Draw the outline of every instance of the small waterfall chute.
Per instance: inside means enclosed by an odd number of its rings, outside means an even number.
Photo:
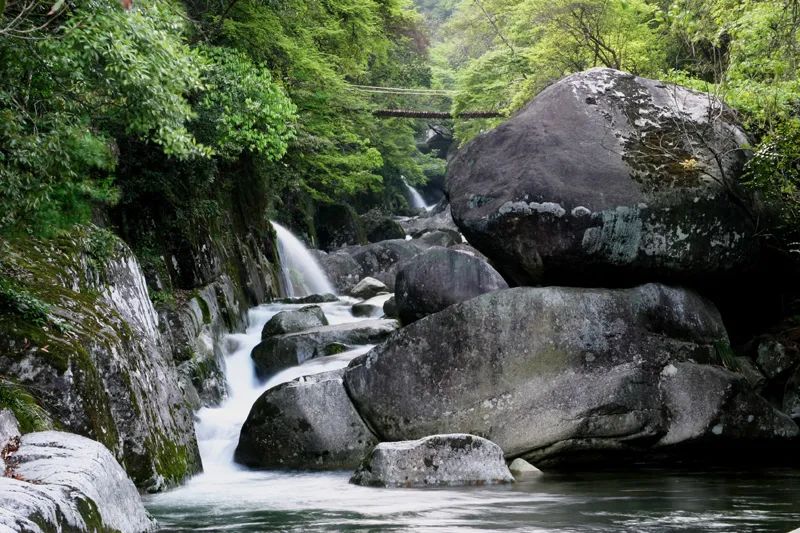
[[[312,294],[336,293],[333,286],[314,257],[301,241],[286,228],[275,222],[271,221],[276,233],[278,241],[278,252],[280,257],[283,288],[286,296],[291,297],[306,296]]]
[[[416,209],[423,209],[429,211],[433,208],[427,204],[417,189],[412,186],[406,181],[405,176],[402,179],[405,186],[409,193],[411,201],[411,206]]]

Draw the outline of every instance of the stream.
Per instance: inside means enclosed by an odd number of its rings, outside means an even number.
[[[448,489],[376,489],[349,485],[350,472],[253,471],[237,465],[232,460],[240,429],[253,402],[265,389],[301,376],[345,367],[352,358],[368,350],[368,346],[334,356],[312,360],[274,375],[266,384],[257,382],[249,353],[260,340],[260,331],[268,319],[281,310],[302,307],[295,304],[266,304],[250,310],[248,331],[227,336],[227,376],[231,394],[221,406],[198,411],[197,433],[205,471],[178,489],[145,497],[145,503],[165,531],[444,531],[467,530],[494,531],[647,531],[786,532],[800,525],[800,471],[789,469],[749,471],[683,471],[643,470],[617,473],[553,474],[509,486]],[[332,324],[355,321],[349,310],[354,300],[342,298],[339,302],[320,304]]]

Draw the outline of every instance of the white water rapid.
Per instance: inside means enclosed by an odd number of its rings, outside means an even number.
[[[433,206],[429,206],[425,201],[417,189],[408,184],[404,177],[403,182],[409,193],[411,198],[411,207],[418,209],[424,209],[429,212]]]
[[[278,243],[278,249],[282,267],[281,272],[284,291],[287,297],[295,297],[316,294],[335,293],[334,289],[316,260],[300,240],[286,228],[276,222],[270,221],[276,232]]]

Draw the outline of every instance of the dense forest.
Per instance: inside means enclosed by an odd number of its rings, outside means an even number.
[[[507,460],[556,461],[585,453],[631,452],[630,457],[681,456],[711,443],[783,452],[797,443],[800,410],[800,0],[0,0],[0,481],[25,481],[3,462],[25,434],[54,429],[96,440],[141,508],[136,491],[162,492],[202,472],[204,408],[229,408],[225,467],[350,469],[382,444],[459,432],[489,438],[503,476]],[[264,379],[322,356],[339,356],[334,376],[295,383],[306,413]],[[312,337],[313,350],[289,344],[277,364],[264,354],[293,334]],[[319,451],[305,429],[356,432]],[[16,441],[6,439],[4,414],[10,410],[19,424]],[[139,524],[109,528],[142,532],[153,525],[142,507]],[[543,405],[546,414],[521,430],[516,423]],[[231,374],[249,401],[231,404]],[[363,485],[377,484],[366,466],[353,477]],[[469,435],[453,449],[485,444]],[[234,358],[241,372],[225,374]],[[84,502],[76,514],[94,516]]]
[[[252,2],[241,0],[226,3],[153,1],[132,3],[4,1],[0,26],[2,133],[0,168],[3,234],[53,234],[89,220],[98,209],[125,210],[155,198],[162,210],[177,223],[176,231],[212,222],[219,207],[212,196],[238,173],[248,176],[236,185],[265,193],[278,213],[306,203],[360,200],[362,207],[402,202],[400,175],[417,184],[440,168],[415,149],[414,139],[424,125],[400,120],[374,121],[369,110],[377,104],[451,109],[455,113],[477,109],[512,114],[545,87],[566,74],[600,65],[676,82],[718,95],[742,114],[756,153],[748,174],[754,186],[781,205],[783,220],[790,225],[796,215],[797,157],[798,32],[800,6],[791,0],[682,2],[604,0],[581,2],[478,0],[409,3],[404,1]],[[424,97],[364,94],[350,85],[424,87],[453,90],[453,96]],[[498,121],[456,121],[455,133],[462,143]]]

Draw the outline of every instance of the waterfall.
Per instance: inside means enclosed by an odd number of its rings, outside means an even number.
[[[281,273],[285,294],[290,297],[303,296],[311,294],[337,293],[316,260],[302,242],[286,228],[275,222],[271,221],[276,233],[278,241],[278,248],[281,264]]]
[[[428,206],[421,195],[417,189],[408,184],[404,177],[403,182],[409,193],[411,197],[411,204],[413,208],[420,209],[424,209],[428,212],[433,206]]]

